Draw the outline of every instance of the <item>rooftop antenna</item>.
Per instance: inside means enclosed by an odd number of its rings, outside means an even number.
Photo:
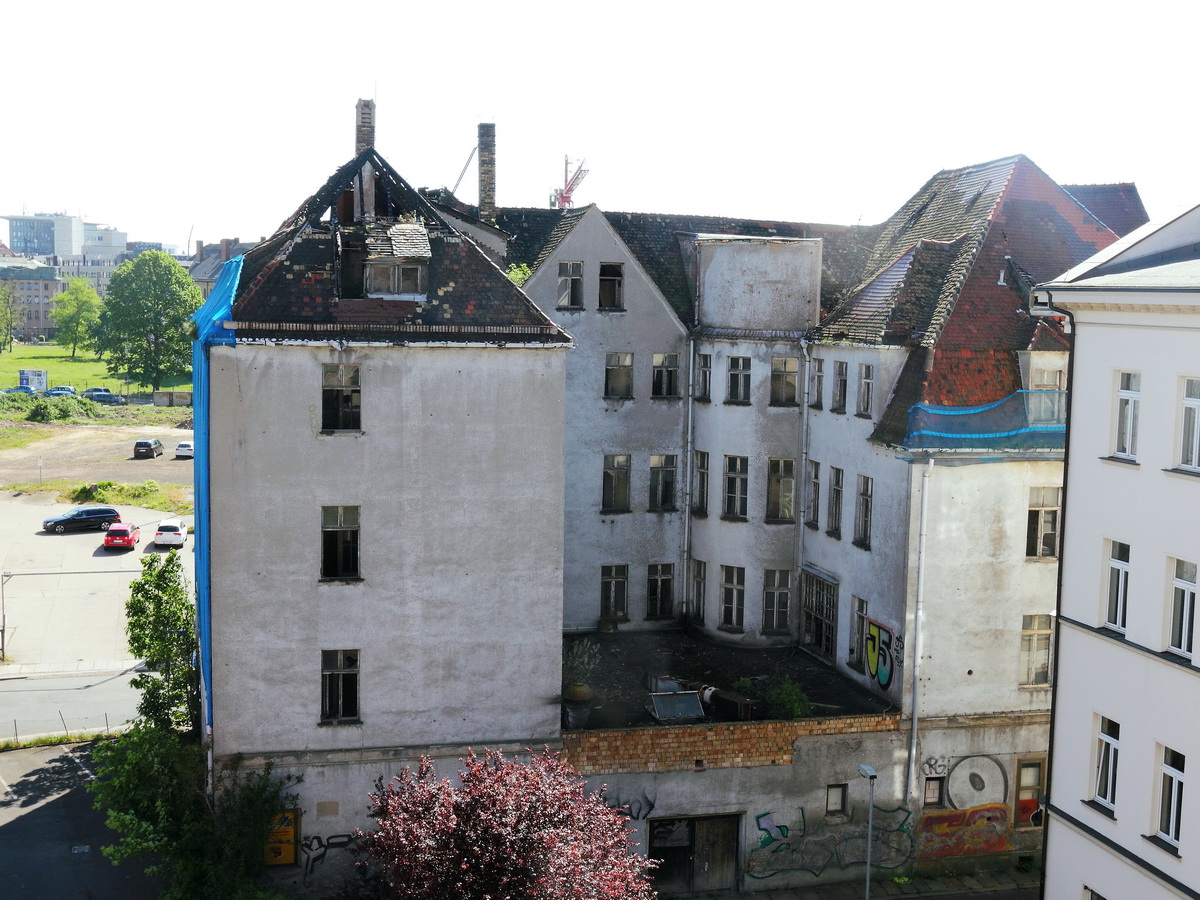
[[[564,156],[564,187],[560,189],[555,189],[550,197],[550,208],[565,209],[573,207],[573,193],[589,171],[583,167],[585,160],[581,160],[573,175],[570,173],[570,157]]]

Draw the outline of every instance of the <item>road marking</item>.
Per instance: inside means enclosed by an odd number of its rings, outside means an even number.
[[[74,750],[68,750],[67,754],[81,769],[88,777],[89,780],[95,780],[96,776],[75,756]]]
[[[2,790],[2,795],[6,800],[10,799],[17,800],[17,793],[6,783],[2,777],[0,777],[0,790]]]

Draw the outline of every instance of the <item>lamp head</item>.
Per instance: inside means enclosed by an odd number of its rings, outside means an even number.
[[[863,777],[873,780],[877,778],[877,774],[873,768],[866,764],[860,764],[858,767],[858,774]]]

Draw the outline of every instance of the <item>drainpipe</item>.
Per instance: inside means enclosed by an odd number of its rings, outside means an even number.
[[[799,412],[801,430],[799,451],[800,463],[796,481],[800,487],[798,508],[806,503],[809,497],[808,476],[808,463],[810,451],[810,433],[811,367],[810,343],[803,337],[800,342],[800,348],[804,361],[803,374],[804,382],[801,406]],[[805,563],[805,539],[808,528],[804,522],[806,517],[801,509],[797,508],[794,512],[799,513],[796,519],[796,564],[797,572],[796,589],[799,596],[800,570]]]
[[[916,780],[919,700],[919,678],[922,649],[922,626],[924,579],[925,569],[929,481],[935,462],[931,456],[922,475],[917,556],[917,567],[911,667],[912,675],[910,714],[910,734],[905,796],[911,805],[915,802],[913,793]]]
[[[697,350],[693,336],[689,333],[688,337],[689,351],[689,364],[687,384],[684,455],[683,465],[687,474],[686,479],[685,501],[683,513],[683,543],[685,571],[680,574],[686,579],[687,589],[685,595],[688,599],[685,611],[685,630],[688,626],[695,600],[691,569],[692,553],[691,546],[692,524],[693,472],[695,369],[695,358]]]

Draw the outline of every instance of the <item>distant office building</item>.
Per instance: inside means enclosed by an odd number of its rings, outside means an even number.
[[[85,222],[82,218],[60,214],[39,213],[31,215],[6,216],[10,224],[10,247],[15,254],[30,257],[42,257],[57,256],[61,258],[83,257],[95,259],[111,259],[125,252],[129,235],[110,226]]]

